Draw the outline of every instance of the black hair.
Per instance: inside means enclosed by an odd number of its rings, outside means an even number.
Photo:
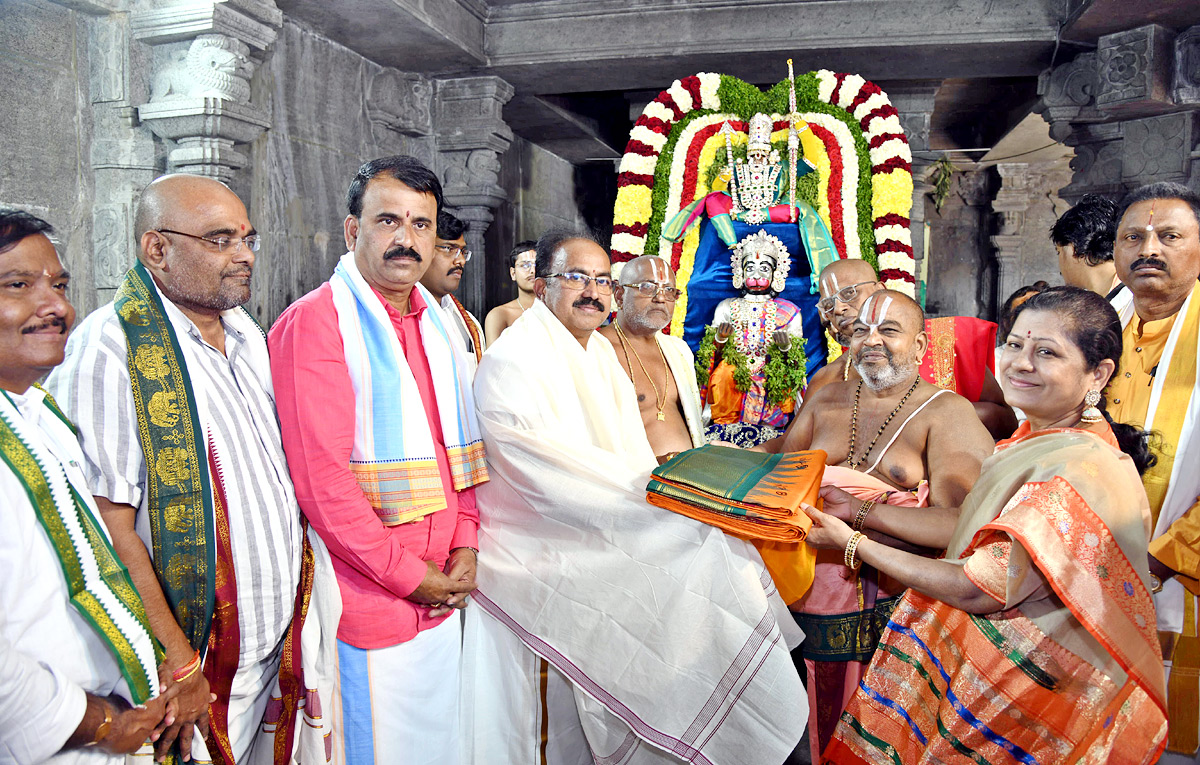
[[[5,252],[27,237],[38,234],[51,234],[54,229],[49,223],[27,212],[13,208],[5,207],[0,207],[0,252]]]
[[[456,240],[463,236],[466,231],[469,230],[469,223],[462,220],[444,210],[439,210],[437,217],[437,237],[444,240]]]
[[[531,240],[524,240],[519,242],[515,245],[507,256],[508,266],[511,269],[515,268],[517,257],[522,253],[535,250],[538,242]]]
[[[552,272],[555,256],[558,251],[566,242],[574,240],[582,240],[589,241],[600,246],[596,238],[590,231],[570,228],[555,228],[549,230],[541,235],[535,245],[536,260],[535,265],[535,276],[543,278],[549,276]]]
[[[1074,257],[1083,259],[1090,267],[1112,261],[1114,240],[1119,219],[1117,204],[1098,194],[1086,194],[1080,201],[1061,216],[1050,229],[1050,238],[1056,246],[1072,245]]]
[[[1086,289],[1068,286],[1051,287],[1035,295],[1015,309],[1013,313],[1013,323],[1026,309],[1053,312],[1058,316],[1071,340],[1084,355],[1087,371],[1093,371],[1103,360],[1112,360],[1115,366],[1110,380],[1117,376],[1122,349],[1122,326],[1116,311],[1103,296]],[[1098,405],[1110,425],[1122,451],[1130,456],[1140,475],[1158,462],[1149,445],[1150,434],[1132,425],[1114,422],[1106,409],[1106,394],[1101,390],[1101,400]]]
[[[1018,300],[1029,295],[1045,291],[1050,285],[1044,280],[1039,280],[1033,284],[1020,287],[1010,295],[1004,303],[1000,311],[997,337],[1000,343],[1004,342],[1011,330],[1014,321],[1013,306]]]
[[[1188,187],[1178,183],[1168,182],[1159,182],[1144,185],[1130,192],[1122,201],[1118,221],[1133,204],[1145,201],[1163,199],[1178,199],[1188,204],[1192,211],[1198,223],[1200,223],[1200,194]]]
[[[369,181],[382,173],[386,173],[415,191],[432,194],[436,202],[436,207],[440,211],[443,205],[443,196],[441,184],[435,174],[414,157],[405,155],[395,155],[371,160],[361,165],[347,190],[347,199],[348,213],[357,218],[361,217],[363,197]]]

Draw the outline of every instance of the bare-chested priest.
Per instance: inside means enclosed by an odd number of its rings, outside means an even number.
[[[923,311],[915,301],[899,292],[881,289],[870,294],[853,324],[841,324],[850,331],[849,355],[857,374],[848,380],[830,382],[808,398],[783,439],[782,451],[820,449],[828,453],[824,483],[836,485],[864,501],[858,513],[864,519],[874,500],[900,501],[909,507],[961,502],[978,477],[982,461],[993,452],[993,440],[965,398],[924,381],[917,371],[928,344]],[[891,609],[903,588],[865,565],[855,573],[844,568],[842,552],[819,551],[812,589],[791,607],[807,637],[802,648],[809,674],[810,732],[814,762],[833,732],[840,714],[869,663]]]
[[[598,331],[612,343],[619,360],[634,386],[647,438],[660,464],[681,452],[704,444],[701,407],[692,353],[684,340],[661,332],[670,321],[680,292],[675,285],[675,275],[666,261],[658,257],[642,256],[626,263],[613,290],[618,303],[616,320]]]
[[[1006,403],[989,364],[993,363],[996,327],[994,323],[970,317],[940,317],[926,322],[925,328],[929,342],[925,356],[919,360],[919,373],[927,381],[960,394],[971,402],[976,414],[996,439],[1008,437],[1016,429],[1016,415]],[[841,346],[849,346],[852,327],[861,307],[868,297],[884,288],[870,263],[860,259],[847,259],[834,262],[821,271],[819,282],[821,297],[817,309]],[[811,377],[805,393],[806,399],[831,381],[854,379],[857,374],[848,356],[822,368]]]

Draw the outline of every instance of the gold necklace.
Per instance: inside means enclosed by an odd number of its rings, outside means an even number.
[[[634,356],[638,362],[641,369],[654,390],[658,421],[666,421],[664,412],[666,401],[666,395],[669,390],[667,375],[670,370],[660,344],[656,340],[655,344],[659,351],[664,364],[664,373],[663,390],[660,395],[658,387],[649,374],[637,350],[633,348]],[[629,347],[626,341],[627,339],[618,321],[614,321],[613,325],[616,329],[625,357],[626,365],[629,369],[630,383],[634,382],[632,366],[629,359]]]
[[[516,296],[516,301],[521,309],[523,314],[526,310],[526,307],[522,304],[520,299],[521,295],[519,291],[517,298]],[[531,301],[531,306],[533,304]],[[535,299],[536,302],[536,296]]]
[[[909,389],[885,420],[860,459],[854,460],[854,454],[856,447],[856,437],[858,410],[863,382],[861,378],[857,385],[850,426],[849,451],[848,465],[851,469],[856,470],[866,459],[892,420],[899,412],[918,385],[921,379],[919,375]]]

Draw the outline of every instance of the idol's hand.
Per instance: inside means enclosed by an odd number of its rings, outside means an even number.
[[[820,549],[844,549],[849,541],[852,531],[846,523],[807,504],[802,503],[801,507],[814,523],[806,539],[811,546]]]
[[[724,344],[727,342],[733,331],[733,325],[729,322],[721,322],[716,328],[715,343],[719,346]]]
[[[821,486],[820,493],[824,513],[847,523],[851,522],[862,503],[858,498],[841,489],[831,485]]]
[[[787,329],[776,329],[772,334],[773,341],[776,347],[785,352],[790,349],[791,341],[791,337]]]

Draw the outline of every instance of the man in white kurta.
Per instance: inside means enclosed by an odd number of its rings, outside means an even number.
[[[64,293],[69,279],[45,233],[51,227],[26,213],[0,208],[0,270],[7,287],[0,291],[0,512],[5,528],[0,537],[0,736],[0,763],[117,763],[144,742],[166,714],[166,697],[153,698],[158,687],[154,647],[140,602],[123,571],[112,565],[115,560],[80,467],[83,458],[71,427],[35,381],[60,360],[74,312]],[[143,710],[130,706],[145,701]]]
[[[465,744],[468,762],[779,763],[791,752],[804,730],[808,704],[774,614],[786,612],[753,548],[712,528],[649,506],[644,500],[648,474],[656,463],[639,415],[634,389],[608,341],[593,330],[607,314],[611,288],[607,255],[594,241],[553,233],[538,242],[538,301],[490,348],[477,371],[475,390],[492,480],[477,493],[481,519],[477,609],[468,612],[464,648],[464,716],[472,736]]]
[[[476,317],[467,310],[454,294],[460,286],[465,269],[472,256],[465,239],[465,234],[469,227],[468,223],[443,210],[439,210],[437,216],[437,235],[431,260],[420,282],[433,295],[456,343],[460,345],[472,376],[486,346],[483,329]]]
[[[247,757],[265,725],[274,732],[275,714],[267,715],[285,652],[285,638],[297,607],[305,533],[288,471],[275,410],[265,334],[240,304],[247,299],[257,237],[240,200],[224,185],[207,178],[179,175],[160,178],[145,190],[138,212],[139,262],[126,277],[126,285],[137,284],[143,292],[118,311],[119,299],[88,315],[69,341],[66,361],[46,383],[76,424],[85,458],[82,464],[118,553],[134,577],[172,676],[181,676],[180,725],[175,731],[184,754],[190,748],[197,763],[211,760],[208,748],[214,741],[240,762]],[[185,424],[193,412],[198,428],[195,456],[171,458],[198,461],[225,513],[217,513],[216,499],[206,510],[210,519],[216,513],[216,532],[206,539],[217,568],[231,567],[235,584],[228,601],[217,592],[213,621],[231,606],[237,613],[224,637],[198,645],[188,634],[179,607],[170,607],[160,581],[202,583],[213,574],[199,562],[187,568],[157,559],[150,484],[171,476],[173,462],[160,450],[147,470],[145,428],[154,423]],[[187,379],[162,403],[149,398],[147,423],[141,402],[156,386],[135,395],[130,375],[130,325],[142,327],[152,313],[174,340],[179,355],[158,365],[143,346],[134,354],[139,376],[150,370],[162,380]],[[321,583],[332,576],[328,556],[317,540],[313,559],[322,572],[315,586],[341,606],[336,594]],[[198,655],[204,671],[188,673],[189,663]],[[184,528],[204,523],[185,517]],[[213,736],[200,735],[213,722]],[[222,514],[228,524],[220,535]],[[170,506],[164,512],[171,527]],[[210,707],[209,692],[218,696]]]

